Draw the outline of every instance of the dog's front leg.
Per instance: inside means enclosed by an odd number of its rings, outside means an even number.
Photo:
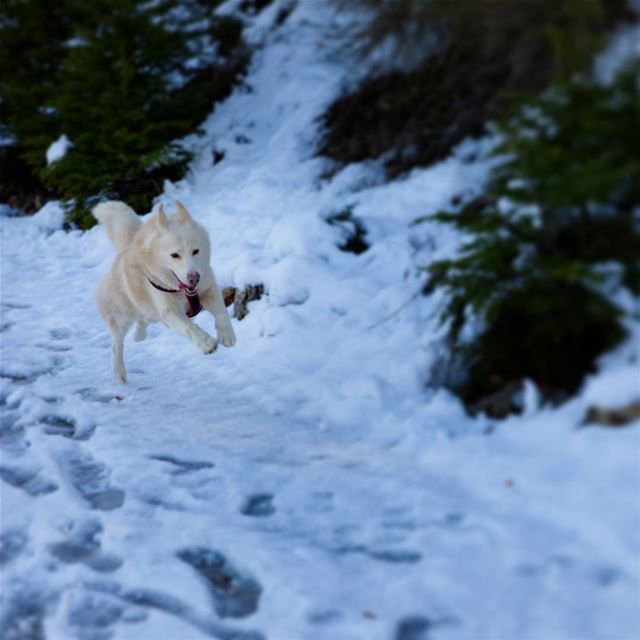
[[[217,347],[217,341],[186,317],[181,315],[175,311],[170,309],[165,311],[162,316],[164,324],[178,333],[186,337],[196,345],[203,353],[208,354],[213,353]]]
[[[210,312],[214,316],[218,342],[226,347],[230,347],[236,344],[236,336],[217,284],[215,284],[201,295],[201,300],[202,306]]]

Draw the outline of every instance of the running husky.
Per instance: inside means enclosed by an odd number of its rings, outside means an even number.
[[[108,326],[112,337],[113,365],[116,378],[124,383],[127,379],[123,356],[123,340],[130,327],[136,322],[134,341],[145,340],[147,324],[160,321],[178,333],[188,338],[205,354],[213,353],[219,343],[227,347],[234,346],[236,338],[219,289],[210,265],[210,242],[205,229],[196,223],[183,205],[176,201],[177,216],[167,216],[161,204],[155,216],[142,223],[133,210],[123,202],[112,201],[99,204],[93,210],[94,217],[105,226],[109,238],[119,252],[110,271],[98,284],[97,293],[98,307]],[[215,319],[217,340],[189,320],[203,308],[212,313]]]

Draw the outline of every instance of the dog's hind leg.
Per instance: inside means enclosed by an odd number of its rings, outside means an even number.
[[[112,341],[113,369],[116,377],[120,382],[125,383],[127,382],[127,376],[123,358],[124,338],[129,327],[124,327],[120,325],[113,319],[109,319],[108,323]]]
[[[143,320],[139,320],[136,326],[135,332],[133,337],[134,341],[139,342],[144,340],[147,336],[146,329],[147,325]]]

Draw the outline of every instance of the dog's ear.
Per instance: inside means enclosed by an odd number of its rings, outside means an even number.
[[[179,222],[183,224],[187,223],[192,222],[192,217],[184,206],[180,201],[176,200],[175,202],[177,211],[177,217]]]
[[[161,228],[165,228],[168,226],[168,222],[166,214],[164,210],[163,204],[160,204],[156,217],[156,221],[157,225]]]

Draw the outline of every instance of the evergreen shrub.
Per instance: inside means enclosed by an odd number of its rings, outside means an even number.
[[[620,73],[610,88],[575,78],[514,109],[497,127],[500,143],[494,151],[503,160],[494,168],[486,194],[453,211],[443,211],[426,218],[457,227],[467,238],[456,258],[434,262],[426,268],[429,275],[425,293],[442,288],[448,296],[441,320],[448,323],[453,367],[462,367],[466,374],[454,386],[469,406],[519,380],[532,379],[548,397],[561,397],[576,391],[586,373],[594,370],[596,359],[625,338],[622,312],[609,295],[620,285],[640,294],[640,65],[635,64]],[[465,330],[474,318],[482,320],[471,340]]]
[[[36,177],[46,193],[66,200],[69,211],[68,220],[84,229],[94,223],[88,211],[96,199],[120,198],[142,213],[150,208],[152,199],[162,190],[164,179],[177,180],[183,175],[192,155],[176,141],[193,132],[218,100],[226,97],[246,66],[247,56],[241,37],[241,23],[235,18],[215,16],[214,11],[220,0],[162,0],[150,3],[139,0],[56,0],[7,0],[0,9],[0,38],[4,44],[0,59],[1,108],[6,124],[4,154],[17,156],[26,169],[14,177],[12,188],[17,194]],[[73,145],[63,158],[46,167],[45,153],[49,145],[64,133]],[[17,207],[25,204],[24,198],[15,197]]]

